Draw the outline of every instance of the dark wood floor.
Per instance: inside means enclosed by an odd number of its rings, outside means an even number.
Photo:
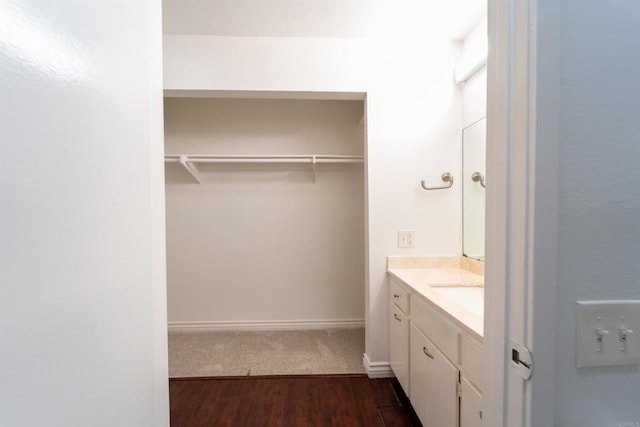
[[[220,378],[170,379],[170,389],[171,427],[220,426],[391,426],[417,426],[421,425],[396,379],[370,379],[365,375],[226,377]]]

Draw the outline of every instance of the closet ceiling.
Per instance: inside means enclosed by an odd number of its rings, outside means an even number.
[[[380,34],[401,32],[408,35],[418,35],[436,31],[452,39],[459,39],[487,0],[479,0],[163,0],[163,30],[165,34],[189,34],[248,37],[309,37],[350,38],[367,37]]]

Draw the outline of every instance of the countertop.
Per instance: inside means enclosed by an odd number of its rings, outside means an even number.
[[[409,288],[411,293],[420,297],[436,310],[455,323],[463,330],[482,342],[483,337],[484,315],[484,268],[483,263],[461,257],[388,257],[388,273]]]

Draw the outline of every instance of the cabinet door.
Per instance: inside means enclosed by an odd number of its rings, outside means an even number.
[[[411,369],[410,382],[411,400],[413,407],[424,426],[451,427],[458,427],[458,402],[457,387],[459,376],[459,370],[437,348],[427,337],[412,324],[410,339],[410,363]]]
[[[460,427],[478,427],[482,425],[481,398],[480,392],[464,377],[461,380],[461,385],[462,391],[460,401]]]
[[[389,327],[390,339],[389,341],[390,345],[389,350],[391,367],[407,396],[410,396],[409,381],[409,324],[408,319],[396,305],[391,302],[390,307]]]

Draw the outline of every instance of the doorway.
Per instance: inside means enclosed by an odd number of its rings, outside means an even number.
[[[170,377],[198,376],[342,373],[363,373],[361,359],[364,349],[364,159],[363,100],[234,98],[229,94],[224,98],[165,98],[167,263]]]

